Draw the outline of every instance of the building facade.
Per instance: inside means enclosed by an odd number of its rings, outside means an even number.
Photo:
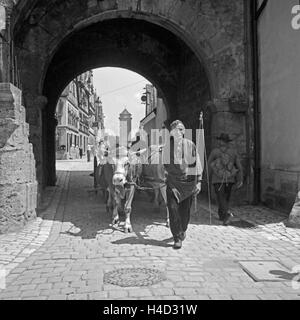
[[[146,85],[144,96],[143,94],[142,99],[145,105],[145,116],[140,122],[140,128],[142,128],[147,136],[148,142],[147,140],[148,145],[153,144],[162,143],[162,141],[159,142],[159,138],[156,131],[152,131],[152,129],[161,129],[165,128],[165,123],[168,119],[167,112],[163,99],[159,97],[157,89],[151,84]]]
[[[98,97],[93,85],[93,74],[91,70],[74,79],[64,90],[59,99],[56,110],[56,115],[58,123],[56,134],[56,159],[73,159],[79,157],[79,150],[81,149],[83,154],[86,154],[88,145],[95,146],[98,134],[104,127],[104,118],[102,104],[100,98]]]

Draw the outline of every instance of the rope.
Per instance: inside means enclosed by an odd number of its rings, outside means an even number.
[[[135,182],[131,182],[127,184],[133,185],[139,190],[145,191],[146,190],[155,190],[160,189],[166,186],[166,184],[161,185],[163,186],[155,187],[146,187],[140,186]]]

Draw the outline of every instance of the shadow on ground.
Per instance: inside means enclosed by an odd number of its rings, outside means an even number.
[[[93,187],[94,179],[90,175],[92,171],[73,171],[71,174],[66,199],[62,209],[56,215],[54,221],[70,222],[61,230],[61,234],[77,237],[84,239],[95,239],[100,236],[110,235],[116,232],[123,233],[122,223],[118,226],[111,226],[111,214],[107,213],[102,192],[95,192]],[[150,226],[157,225],[165,226],[166,222],[166,210],[162,207],[156,209],[151,201],[151,193],[138,191],[135,195],[131,217],[134,236],[119,240],[115,243],[141,244],[161,246],[169,246],[167,238],[165,241],[158,241],[151,239],[147,239],[145,232]],[[243,229],[252,229],[257,227],[262,224],[268,224],[277,223],[283,221],[285,217],[275,215],[270,211],[268,214],[261,217],[261,207],[257,207],[248,206],[243,214],[243,209],[239,209],[239,213],[235,215],[230,224],[231,227]],[[212,226],[221,226],[223,222],[219,221],[215,208],[210,213],[203,204],[205,200],[201,200],[201,206],[196,208],[193,203],[190,224]],[[121,220],[125,220],[125,216],[120,216]]]

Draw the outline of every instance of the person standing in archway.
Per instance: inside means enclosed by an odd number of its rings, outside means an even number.
[[[208,166],[212,172],[212,183],[214,187],[217,198],[218,206],[218,211],[219,219],[223,221],[223,225],[228,225],[230,221],[231,215],[228,211],[232,188],[235,183],[238,189],[243,185],[243,169],[237,152],[235,148],[230,145],[231,140],[228,134],[223,133],[216,139],[219,140],[219,146],[212,151],[209,157],[208,162]]]
[[[169,211],[170,221],[170,227],[174,241],[173,249],[180,249],[186,237],[186,233],[190,219],[190,212],[194,196],[198,194],[201,190],[202,166],[200,162],[200,158],[195,145],[192,141],[184,137],[185,131],[185,125],[179,120],[175,120],[170,126],[171,131],[170,146],[169,150],[163,150],[163,154],[166,152],[170,152],[169,164],[165,162],[168,161],[164,155],[164,165],[167,175],[166,184],[167,182],[167,203]]]
[[[87,162],[90,162],[91,154],[91,146],[92,145],[88,144],[87,149]]]

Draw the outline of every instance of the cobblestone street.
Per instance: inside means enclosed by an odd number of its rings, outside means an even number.
[[[232,208],[235,215],[232,225],[225,227],[218,221],[214,206],[211,224],[209,213],[205,206],[199,202],[198,211],[192,215],[186,239],[181,250],[172,250],[173,242],[170,231],[165,225],[165,213],[163,209],[155,209],[146,194],[137,194],[133,206],[132,219],[133,233],[125,234],[121,229],[109,226],[111,221],[101,197],[93,192],[92,162],[78,161],[60,161],[57,165],[58,182],[56,187],[47,189],[42,211],[37,219],[25,227],[21,232],[0,236],[0,267],[7,272],[6,289],[0,290],[0,299],[60,299],[64,300],[83,299],[156,299],[160,300],[191,299],[197,300],[220,299],[264,299],[300,299],[300,289],[293,289],[292,280],[294,276],[292,268],[300,264],[300,229],[286,229],[283,222],[287,217],[261,207],[252,207]],[[164,273],[165,279],[153,285],[138,287],[122,287],[103,282],[105,273],[122,268],[147,268],[156,269]],[[247,260],[278,260],[291,271],[282,276],[282,281],[272,282],[255,282],[241,267],[238,262]]]

